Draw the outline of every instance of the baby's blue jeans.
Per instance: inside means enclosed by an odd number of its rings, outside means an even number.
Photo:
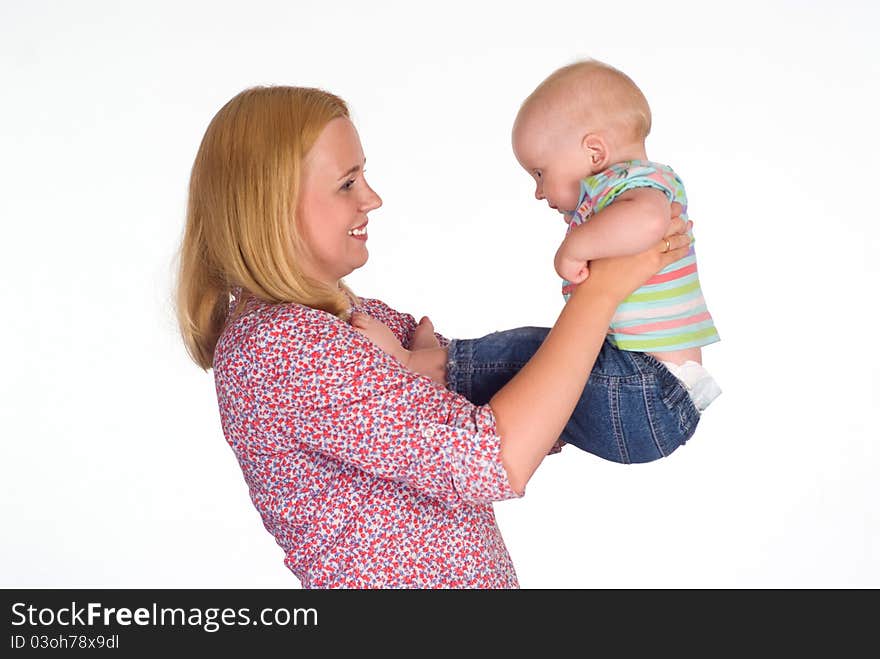
[[[596,360],[591,374],[579,401],[560,438],[565,442],[604,459],[620,463],[645,463],[667,456],[693,436],[700,416],[683,384],[661,363],[648,354],[618,350],[606,340]],[[537,350],[549,332],[547,328],[524,327],[495,333],[476,339],[450,340],[447,373],[448,387],[478,405],[484,404],[515,375]]]

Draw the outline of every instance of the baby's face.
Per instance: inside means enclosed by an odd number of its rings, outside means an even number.
[[[537,199],[546,201],[550,207],[562,213],[574,211],[579,200],[581,179],[589,174],[589,165],[581,144],[581,138],[576,131],[562,128],[545,111],[525,109],[517,118],[513,132],[513,150],[520,165],[532,176],[536,184],[535,195]]]

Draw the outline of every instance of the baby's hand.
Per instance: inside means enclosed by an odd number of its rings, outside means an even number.
[[[580,284],[589,277],[589,267],[587,262],[568,253],[565,240],[555,254],[554,264],[557,274],[564,279],[574,284]]]

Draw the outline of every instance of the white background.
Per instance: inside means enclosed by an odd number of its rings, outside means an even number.
[[[211,376],[190,363],[179,339],[171,304],[175,252],[181,236],[189,169],[212,114],[236,92],[258,83],[321,86],[348,99],[368,157],[368,178],[386,203],[370,217],[370,262],[348,279],[356,291],[433,320],[446,336],[471,337],[516,325],[551,325],[563,305],[551,258],[565,230],[557,215],[536,200],[510,149],[510,127],[519,102],[549,71],[582,56],[602,59],[629,73],[648,97],[655,118],[647,155],[674,167],[687,183],[705,293],[723,341],[704,350],[704,362],[724,388],[689,444],[661,462],[625,468],[568,448],[542,465],[522,498],[495,507],[523,587],[880,587],[878,287],[877,134],[880,12],[874,2],[525,2],[4,2],[0,7],[0,204],[2,291],[0,406],[2,513],[0,586],[300,587],[251,504],[239,467],[221,432]]]

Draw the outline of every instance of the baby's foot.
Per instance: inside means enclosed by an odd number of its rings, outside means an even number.
[[[354,312],[351,316],[351,323],[354,328],[372,341],[378,347],[395,358],[402,364],[414,372],[427,376],[441,386],[446,387],[446,369],[447,349],[440,347],[439,342],[434,335],[432,322],[424,317],[415,330],[411,344],[415,347],[412,351],[404,348],[390,329],[379,321],[365,314]]]
[[[358,312],[352,312],[350,321],[353,327],[368,338],[378,347],[390,355],[394,357],[404,365],[409,363],[410,351],[405,349],[391,330],[383,323],[365,314]]]
[[[419,350],[430,349],[440,347],[440,343],[434,333],[434,327],[429,318],[425,316],[419,322],[414,332],[410,345],[410,349],[414,351]]]
[[[448,355],[448,349],[438,346],[431,348],[427,348],[411,351],[407,367],[412,371],[419,374],[427,376],[436,383],[445,388],[447,384],[446,375],[446,366]]]

